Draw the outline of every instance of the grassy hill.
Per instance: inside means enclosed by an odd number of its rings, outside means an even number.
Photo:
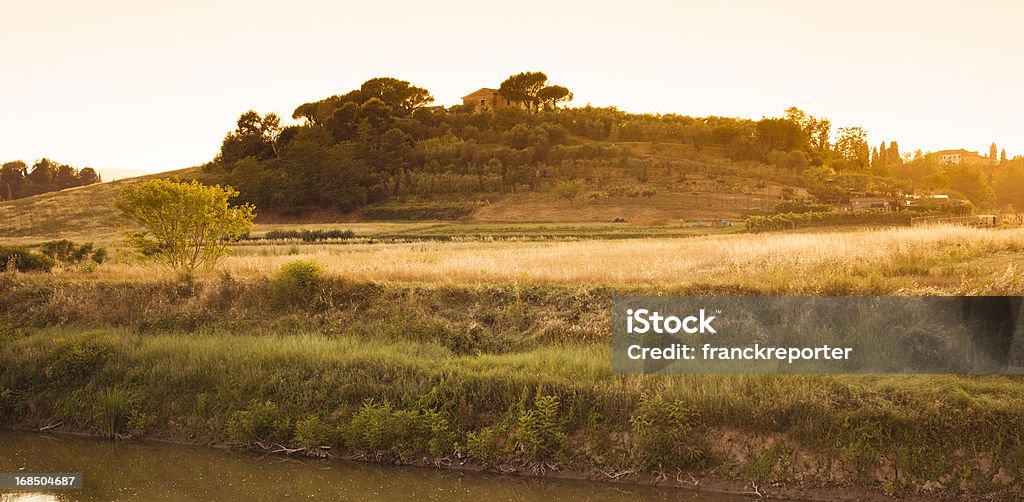
[[[116,197],[122,187],[149,179],[171,177],[190,179],[210,180],[199,168],[188,168],[178,170],[73,188],[0,203],[0,242],[35,242],[54,239],[109,241],[119,237],[120,226],[125,224],[114,205]]]
[[[794,178],[786,179],[786,174],[747,162],[730,162],[719,149],[677,144],[630,143],[637,158],[683,162],[692,167],[686,171],[652,168],[638,177],[636,172],[611,170],[601,176],[601,184],[587,183],[579,195],[570,201],[549,190],[520,193],[480,193],[466,198],[434,195],[396,197],[347,213],[326,210],[299,216],[283,216],[259,210],[257,234],[269,228],[326,228],[334,224],[357,229],[357,235],[369,237],[427,237],[471,235],[513,236],[540,233],[553,236],[621,236],[690,234],[695,226],[713,225],[722,220],[740,220],[752,212],[771,210],[784,188],[802,193]],[[149,179],[169,176],[224,184],[223,175],[194,167],[54,192],[0,203],[0,240],[11,243],[32,243],[59,238],[104,242],[118,239],[123,222],[113,204],[121,187]],[[419,222],[415,224],[359,224],[359,222]],[[462,223],[438,225],[439,220]]]

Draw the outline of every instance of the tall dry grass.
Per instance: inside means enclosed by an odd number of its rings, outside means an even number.
[[[766,291],[821,293],[914,291],[973,291],[997,280],[1008,281],[1005,274],[1024,248],[1024,229],[983,229],[949,226],[933,227],[706,236],[683,239],[644,239],[556,242],[448,242],[327,245],[287,245],[239,246],[223,265],[224,270],[235,276],[273,275],[284,263],[300,259],[317,261],[328,274],[359,281],[424,282],[450,284],[509,282],[548,284],[628,285],[668,288],[698,284],[735,285]],[[127,261],[104,266],[93,275],[100,278],[146,280],[162,273],[137,262]],[[1014,277],[1000,287],[1017,287]]]

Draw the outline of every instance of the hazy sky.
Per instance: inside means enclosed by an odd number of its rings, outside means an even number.
[[[484,86],[496,87],[508,74],[537,69],[574,91],[577,105],[613,105],[628,111],[752,117],[777,116],[791,104],[832,119],[834,125],[861,125],[869,131],[871,144],[896,138],[904,151],[963,147],[985,153],[993,140],[1013,154],[1024,154],[1024,43],[1019,24],[1024,15],[1024,2],[967,1],[875,2],[768,1],[620,2],[546,0],[542,2],[240,1],[0,1],[0,160],[50,158],[75,165],[160,171],[199,164],[211,159],[239,114],[249,109],[289,116],[297,104],[348,91],[373,76],[396,76],[431,90],[440,104],[456,104],[461,96]]]

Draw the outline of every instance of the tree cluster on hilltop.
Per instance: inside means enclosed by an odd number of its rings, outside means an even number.
[[[54,191],[97,183],[101,181],[99,174],[92,168],[87,167],[80,170],[68,165],[59,163],[43,158],[34,164],[30,169],[25,162],[19,160],[4,163],[0,168],[0,200],[11,200]]]
[[[430,91],[396,78],[375,78],[346,93],[299,105],[291,116],[301,124],[282,127],[279,116],[248,111],[240,116],[236,129],[225,136],[220,153],[208,168],[225,173],[228,182],[240,191],[242,199],[275,214],[297,214],[316,209],[347,211],[394,198],[480,195],[552,189],[559,181],[580,180],[595,186],[612,177],[632,177],[641,185],[652,168],[683,173],[693,169],[693,161],[641,153],[635,143],[679,144],[718,152],[731,162],[763,165],[762,176],[782,173],[807,188],[816,199],[826,203],[841,200],[853,190],[892,192],[931,189],[962,193],[979,206],[1011,197],[993,195],[992,179],[977,175],[970,166],[921,165],[924,161],[904,159],[896,142],[870,148],[863,127],[841,127],[834,134],[831,121],[790,107],[783,116],[758,120],[721,117],[694,117],[671,114],[632,114],[609,108],[557,106],[573,97],[564,86],[549,84],[543,72],[526,72],[510,76],[498,91],[507,98],[527,105],[480,113],[471,106],[434,107]]]

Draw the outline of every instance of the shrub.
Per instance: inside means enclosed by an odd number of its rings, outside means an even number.
[[[319,415],[310,415],[296,422],[294,436],[297,443],[304,448],[317,448],[323,446],[328,446],[334,444],[338,438],[338,432],[337,428],[323,420]]]
[[[116,339],[104,333],[91,331],[56,340],[53,351],[44,365],[44,374],[50,382],[58,388],[62,388],[89,380],[90,376],[104,366],[114,351]]]
[[[285,440],[291,431],[290,422],[273,401],[263,401],[254,399],[249,404],[248,408],[244,410],[237,410],[231,413],[226,424],[226,431],[229,437],[234,440],[247,443],[256,441]]]
[[[583,191],[583,184],[582,180],[569,180],[567,181],[561,181],[556,183],[553,189],[554,193],[559,197],[571,201],[577,197]]]
[[[275,230],[267,232],[263,238],[267,240],[300,240],[304,242],[318,242],[332,240],[337,240],[350,239],[356,236],[352,230],[318,230]]]
[[[644,393],[640,399],[636,412],[630,419],[641,463],[648,469],[662,470],[672,468],[698,467],[707,460],[707,454],[701,442],[693,437],[692,412],[679,401],[668,401],[659,396],[654,398]]]
[[[229,244],[251,230],[256,210],[250,203],[234,207],[228,201],[239,193],[230,187],[207,186],[195,181],[189,183],[164,179],[153,179],[122,188],[116,205],[126,217],[142,226],[146,231],[127,233],[127,242],[141,257],[154,259],[184,277],[190,277],[199,267],[213,267],[230,252]]]
[[[59,240],[49,241],[41,245],[40,249],[43,254],[57,261],[74,264],[83,263],[87,258],[98,264],[102,263],[106,258],[107,254],[105,248],[95,248],[92,243],[87,243],[78,245],[72,241],[65,239]]]
[[[389,402],[377,403],[368,400],[353,417],[343,434],[347,448],[358,451],[395,454],[401,461],[409,461],[414,455],[425,452],[435,455],[442,455],[452,450],[454,443],[454,435],[451,431],[447,419],[434,410],[394,409]]]
[[[31,272],[36,271],[49,272],[55,264],[53,259],[45,255],[33,252],[24,247],[6,246],[0,246],[0,271],[6,271]]]
[[[94,251],[90,257],[92,261],[97,264],[101,264],[107,260],[108,254],[105,248],[99,248]]]
[[[297,260],[285,264],[271,281],[269,285],[269,296],[272,303],[279,308],[296,307],[311,307],[323,299],[323,277],[321,268],[318,263],[307,260]]]
[[[477,432],[467,434],[467,453],[471,456],[480,460],[487,461],[495,460],[506,453],[502,447],[502,435],[496,427],[487,427]]]
[[[892,212],[858,211],[848,212],[830,211],[828,212],[782,213],[769,216],[750,216],[745,221],[747,230],[755,233],[759,232],[817,226],[871,224],[900,225],[910,225],[911,215],[907,212]]]
[[[559,414],[560,401],[556,396],[536,396],[533,409],[524,410],[519,413],[515,438],[518,450],[528,458],[534,460],[554,459],[562,454],[566,445],[567,438],[564,429],[564,425],[560,419]]]

